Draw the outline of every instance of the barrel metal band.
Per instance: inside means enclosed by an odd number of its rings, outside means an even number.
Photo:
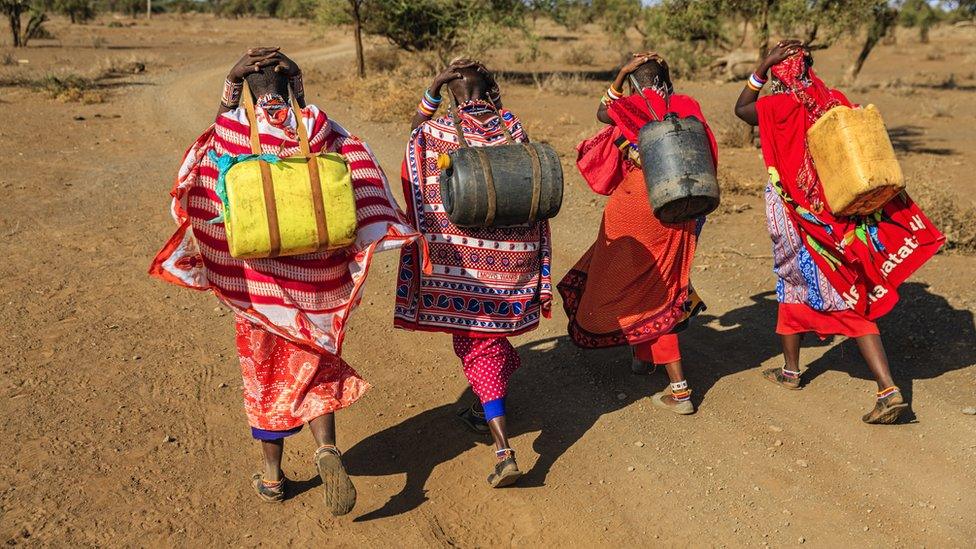
[[[526,143],[522,145],[530,157],[532,162],[532,195],[530,205],[530,210],[528,218],[528,223],[535,223],[537,219],[541,195],[541,160],[535,147],[531,144]]]
[[[472,147],[471,149],[475,152],[479,159],[484,173],[487,193],[487,210],[485,220],[485,225],[490,227],[493,223],[496,215],[497,201],[492,169],[486,153],[481,147]]]

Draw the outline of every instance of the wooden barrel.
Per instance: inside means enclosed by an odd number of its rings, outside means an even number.
[[[649,197],[655,216],[665,223],[678,223],[706,215],[716,209],[720,202],[720,192],[715,169],[715,165],[707,133],[703,124],[694,117],[681,118],[670,112],[663,120],[650,122],[641,129],[639,136],[639,149],[643,171]]]
[[[526,225],[555,216],[560,210],[563,193],[563,174],[558,155],[549,145],[538,143],[515,143],[490,147],[464,147],[449,154],[450,165],[442,169],[440,177],[441,202],[452,223],[460,227],[479,228]]]

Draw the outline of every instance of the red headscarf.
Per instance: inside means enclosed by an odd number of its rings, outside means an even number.
[[[853,106],[842,93],[828,88],[806,64],[802,54],[798,54],[773,67],[772,73],[789,91],[760,98],[757,104],[762,149],[772,183],[785,201],[790,217],[815,261],[830,283],[853,310],[873,320],[889,312],[898,300],[897,287],[936,253],[945,239],[905,192],[893,199],[876,215],[864,217],[835,217],[824,205],[823,191],[806,143],[806,132],[822,115],[835,106]]]
[[[662,119],[665,114],[674,113],[681,117],[694,117],[704,125],[708,136],[713,159],[717,167],[718,152],[717,144],[698,103],[688,95],[670,94],[667,102],[654,90],[644,89],[642,97],[636,94],[613,101],[607,109],[608,114],[615,124],[606,127],[594,136],[580,143],[577,147],[578,156],[577,166],[586,181],[595,192],[607,195],[623,180],[625,155],[620,150],[638,143],[640,129],[654,119],[648,107],[649,103],[658,119]]]

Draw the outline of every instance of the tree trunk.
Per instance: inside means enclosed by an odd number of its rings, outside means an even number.
[[[359,78],[365,78],[366,74],[362,35],[361,0],[349,0],[352,12],[354,25],[354,39],[356,51],[357,73]]]
[[[152,0],[147,0],[146,3],[146,18],[150,20],[152,13]]]
[[[849,77],[852,81],[857,78],[865,62],[873,49],[877,44],[888,32],[897,20],[897,11],[892,9],[884,8],[882,13],[878,13],[877,16],[870,25],[868,29],[865,41],[859,54],[849,71]]]
[[[766,0],[763,4],[760,15],[759,44],[759,59],[763,59],[769,54],[769,11],[773,0]]]
[[[16,8],[9,8],[10,10],[8,13],[9,23],[14,47],[20,47],[24,44],[21,43],[21,34],[20,11]]]

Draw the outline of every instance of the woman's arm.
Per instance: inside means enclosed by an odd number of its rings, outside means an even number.
[[[761,89],[767,79],[767,75],[770,68],[794,54],[804,47],[799,40],[787,40],[779,42],[759,64],[740,94],[734,108],[735,115],[752,126],[758,126],[758,116],[756,105]]]
[[[661,59],[659,55],[653,52],[642,52],[632,54],[631,60],[620,69],[606,95],[602,98],[597,110],[596,116],[599,121],[613,126],[614,122],[609,116],[607,110],[609,103],[623,96],[625,83],[629,75],[641,65],[653,59]]]
[[[433,117],[442,100],[441,91],[444,85],[454,80],[462,78],[462,76],[457,70],[472,65],[468,64],[450,66],[444,71],[435,77],[430,86],[425,91],[425,96],[421,101],[411,121],[411,130],[415,129]]]

